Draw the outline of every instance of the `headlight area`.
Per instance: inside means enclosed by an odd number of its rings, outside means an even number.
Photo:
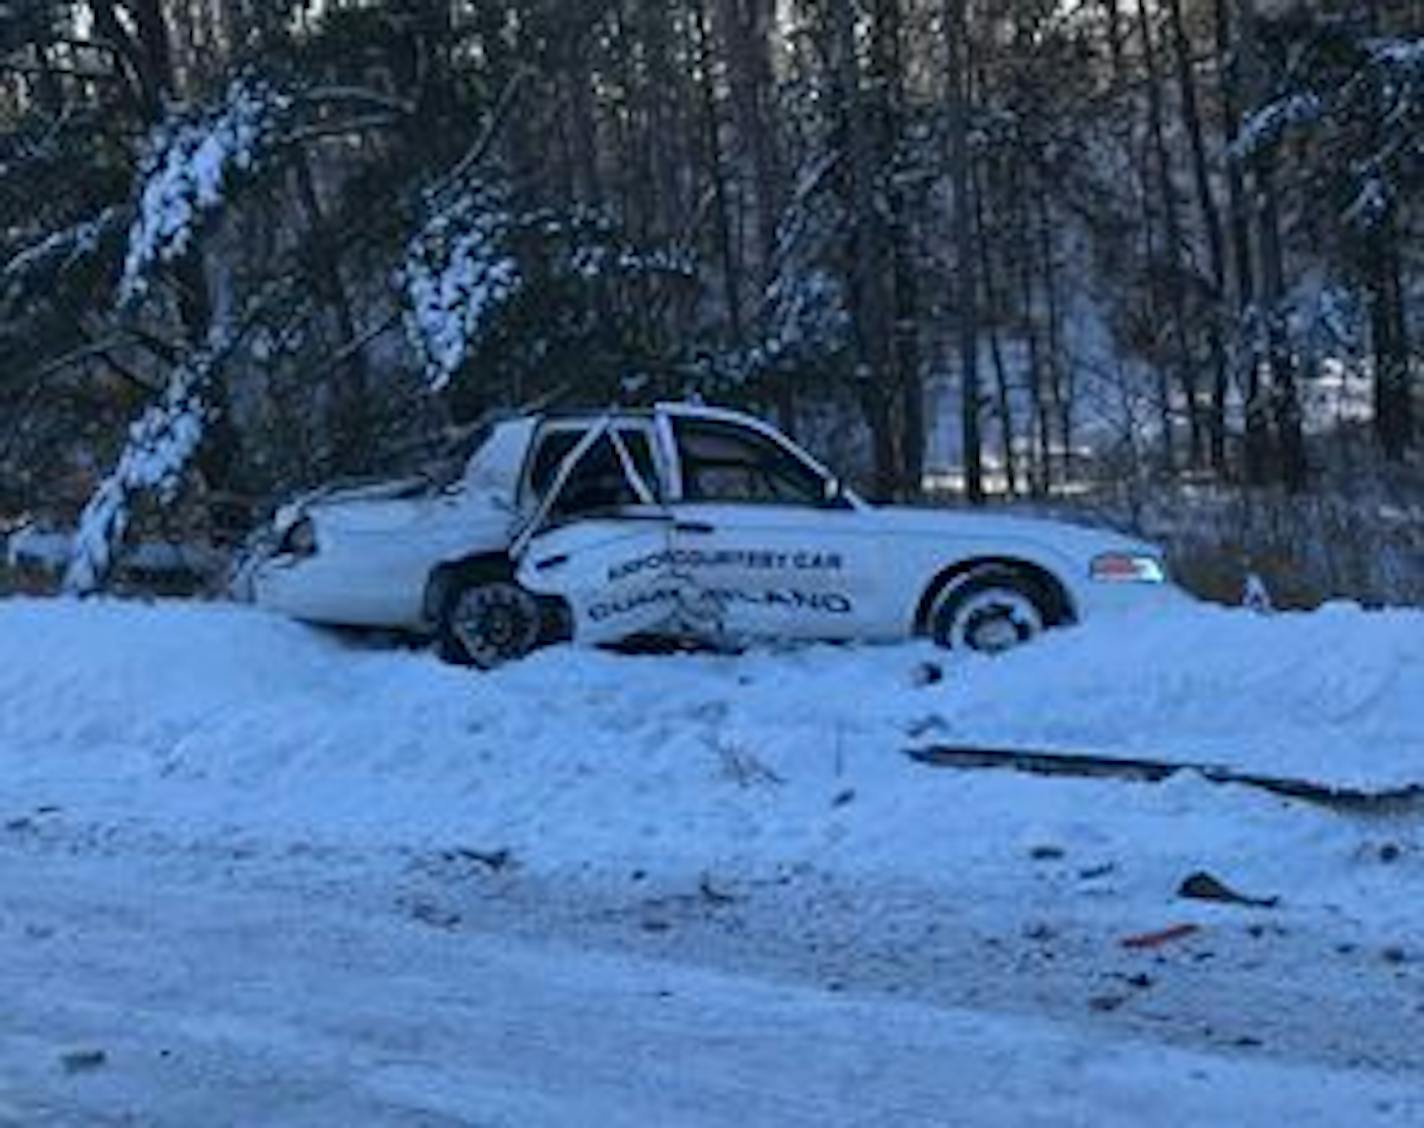
[[[310,517],[303,517],[291,526],[284,535],[278,549],[278,554],[299,559],[314,556],[318,550],[315,526]]]
[[[1167,577],[1164,565],[1158,557],[1152,555],[1115,552],[1108,552],[1094,557],[1090,564],[1090,578],[1096,581],[1111,583],[1164,583]]]

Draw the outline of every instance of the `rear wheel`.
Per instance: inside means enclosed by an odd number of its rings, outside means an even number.
[[[438,647],[440,656],[446,661],[487,670],[523,657],[537,648],[541,641],[541,608],[535,596],[510,579],[486,579],[453,585],[444,600],[438,625]]]
[[[968,572],[952,581],[940,598],[931,616],[931,633],[936,644],[947,648],[997,654],[1020,646],[1038,636],[1051,623],[1048,599],[1032,578],[1011,568],[989,565]]]

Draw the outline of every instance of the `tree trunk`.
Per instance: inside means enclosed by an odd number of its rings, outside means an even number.
[[[1412,396],[1409,377],[1409,351],[1406,333],[1405,306],[1395,225],[1391,220],[1381,224],[1369,241],[1369,309],[1375,373],[1374,394],[1374,418],[1376,434],[1386,459],[1396,462],[1403,460],[1415,437]]]
[[[1112,70],[1112,75],[1115,86],[1121,86],[1124,76],[1124,58],[1122,24],[1119,0],[1104,0],[1106,23],[1106,31]]]
[[[1283,301],[1285,294],[1284,255],[1280,232],[1279,203],[1274,173],[1274,153],[1263,149],[1254,155],[1251,164],[1255,184],[1257,237],[1260,257],[1262,308],[1259,315],[1265,341],[1265,360],[1270,384],[1256,410],[1268,413],[1275,430],[1278,477],[1289,491],[1298,492],[1306,486],[1307,471],[1302,420],[1296,383],[1295,363],[1285,332]],[[1241,54],[1248,69],[1246,87],[1249,97],[1257,97],[1264,88],[1253,0],[1243,0],[1241,7],[1242,30]]]
[[[1145,145],[1140,155],[1141,163],[1137,176],[1142,189],[1139,200],[1143,255],[1146,266],[1146,331],[1151,334],[1152,363],[1157,379],[1157,411],[1161,442],[1161,470],[1170,479],[1177,469],[1175,423],[1168,363],[1158,349],[1162,302],[1158,276],[1152,266],[1156,252],[1156,227],[1150,203],[1151,181],[1149,144]]]
[[[1184,123],[1190,144],[1194,181],[1206,239],[1212,286],[1207,321],[1208,346],[1213,374],[1208,421],[1211,466],[1218,473],[1224,472],[1226,464],[1226,402],[1229,374],[1228,363],[1220,329],[1220,308],[1225,296],[1225,271],[1222,229],[1218,210],[1211,186],[1195,81],[1192,68],[1191,44],[1185,28],[1181,0],[1168,0],[1167,8],[1173,33],[1177,75]]]
[[[750,160],[754,185],[758,251],[763,278],[774,256],[777,220],[782,202],[783,189],[765,101],[770,83],[770,63],[768,59],[768,38],[774,12],[766,0],[720,0],[719,9],[726,48],[727,76],[738,141]]]
[[[1279,454],[1281,482],[1293,493],[1305,489],[1307,475],[1302,420],[1296,383],[1295,362],[1288,343],[1283,321],[1284,277],[1283,251],[1280,236],[1279,207],[1271,154],[1265,153],[1257,157],[1256,180],[1260,206],[1259,219],[1268,358],[1271,383],[1269,398],[1271,417],[1275,427]]]
[[[1204,447],[1199,409],[1197,388],[1186,324],[1180,260],[1183,238],[1172,177],[1170,157],[1165,138],[1161,89],[1151,25],[1145,0],[1138,0],[1138,19],[1147,74],[1147,96],[1150,138],[1156,161],[1166,240],[1164,267],[1167,272],[1166,284],[1178,380],[1185,402],[1188,423],[1190,463],[1194,466],[1203,465]]]
[[[893,315],[891,330],[891,353],[898,407],[897,432],[899,456],[897,495],[902,499],[913,499],[922,493],[926,442],[926,417],[920,355],[918,290],[915,254],[921,241],[910,211],[907,190],[890,178],[884,190],[890,213],[887,233],[890,239],[890,305]],[[901,38],[900,0],[875,0],[874,11],[871,81],[877,108],[877,150],[880,167],[891,167],[895,160],[906,97]]]
[[[1019,492],[1017,460],[1014,444],[1015,434],[1014,419],[1006,369],[995,322],[1002,309],[995,285],[983,208],[983,181],[976,170],[974,189],[975,232],[977,240],[979,261],[979,275],[986,308],[991,319],[988,330],[991,355],[995,378],[995,406],[999,421],[1001,444],[1001,457],[1004,467],[1008,493],[1012,496]]]
[[[833,68],[845,131],[847,159],[845,167],[852,232],[851,300],[857,359],[857,390],[872,437],[874,464],[873,492],[881,499],[894,498],[898,482],[898,460],[890,406],[894,379],[892,349],[892,310],[887,295],[889,270],[885,254],[886,241],[876,209],[877,160],[861,77],[856,41],[854,0],[831,0]]]
[[[299,199],[310,236],[308,242],[312,258],[311,276],[320,299],[335,319],[338,337],[336,351],[341,351],[357,339],[356,318],[342,279],[339,258],[331,243],[305,151],[299,150],[294,154],[294,173]],[[368,399],[368,376],[364,353],[357,347],[348,352],[335,401],[331,439],[337,470],[366,469],[371,453],[371,423]]]
[[[570,136],[575,182],[578,186],[576,198],[596,208],[603,203],[604,192],[597,161],[598,141],[598,128],[593,106],[591,85],[593,80],[587,59],[587,43],[571,47],[574,58],[573,64],[563,78],[567,91]]]
[[[728,84],[738,144],[750,160],[755,198],[757,275],[763,289],[770,280],[776,253],[778,219],[784,202],[785,190],[773,133],[772,108],[767,105],[773,81],[769,51],[776,10],[772,0],[720,0],[718,9],[726,50]],[[796,427],[795,389],[789,379],[780,379],[775,389],[778,420],[784,431],[794,434]]]
[[[718,244],[723,269],[724,293],[731,339],[734,345],[740,347],[744,339],[743,327],[741,269],[733,231],[732,214],[727,191],[727,173],[721,138],[721,124],[713,73],[715,52],[705,6],[702,0],[694,0],[693,7],[697,40],[704,124],[716,219]]]
[[[1045,495],[1051,487],[1050,426],[1045,390],[1040,342],[1034,316],[1033,255],[1029,238],[1029,218],[1024,201],[1024,175],[1021,163],[1017,167],[1014,214],[1015,248],[1022,305],[1023,329],[1027,343],[1030,399],[1033,418],[1033,449],[1035,456],[1031,461],[1030,488],[1035,497]]]
[[[1244,355],[1237,360],[1238,370],[1244,370],[1245,381],[1241,390],[1245,419],[1244,459],[1246,482],[1256,486],[1264,485],[1268,478],[1271,458],[1269,426],[1260,379],[1261,359],[1257,341],[1259,335],[1251,323],[1255,316],[1256,289],[1252,253],[1250,216],[1241,162],[1230,158],[1227,165],[1228,201],[1238,315],[1237,338],[1244,343]],[[1221,96],[1226,149],[1231,150],[1239,134],[1238,84],[1241,80],[1239,69],[1250,64],[1250,57],[1243,51],[1239,56],[1233,51],[1232,16],[1225,0],[1215,0],[1217,54],[1223,68]]]
[[[972,156],[969,140],[971,124],[969,103],[971,62],[967,0],[946,0],[944,14],[948,68],[950,156],[954,206],[953,230],[958,281],[957,295],[961,388],[961,440],[966,500],[977,506],[985,500],[983,477],[981,417],[982,397],[978,366],[978,345],[976,255],[973,235],[972,186]]]
[[[1047,192],[1041,188],[1037,194],[1039,242],[1048,331],[1048,360],[1049,390],[1058,427],[1060,447],[1061,479],[1066,486],[1072,479],[1072,405],[1066,361],[1061,339],[1061,314],[1058,297],[1057,274],[1053,251],[1051,216]]]

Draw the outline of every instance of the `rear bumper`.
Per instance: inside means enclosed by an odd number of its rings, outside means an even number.
[[[420,593],[395,591],[395,585],[362,583],[326,564],[320,555],[306,560],[276,555],[255,568],[251,578],[252,601],[260,607],[304,621],[334,625],[372,627],[417,631],[424,627],[420,612]]]

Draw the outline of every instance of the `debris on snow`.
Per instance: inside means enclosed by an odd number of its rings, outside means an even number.
[[[108,1059],[105,1051],[101,1049],[80,1049],[63,1053],[60,1057],[60,1064],[66,1073],[78,1073],[91,1071],[99,1068],[106,1064]]]
[[[511,851],[506,848],[486,851],[463,847],[458,847],[445,852],[445,859],[450,860],[462,859],[478,863],[493,872],[499,872],[512,864],[513,858]]]
[[[1272,908],[1279,904],[1279,897],[1268,897],[1262,898],[1243,895],[1231,888],[1206,871],[1196,871],[1183,880],[1177,891],[1177,895],[1184,898],[1213,901],[1257,907]]]
[[[709,747],[717,756],[720,762],[722,777],[730,780],[743,789],[761,785],[782,785],[786,780],[741,742],[715,737],[707,741]]]
[[[1244,580],[1241,602],[1243,608],[1262,614],[1269,614],[1275,609],[1268,589],[1263,579],[1258,573],[1248,572]]]
[[[705,873],[700,876],[698,886],[699,892],[705,902],[714,905],[729,905],[740,899],[734,895],[718,889],[713,883],[710,875]]]
[[[929,661],[925,661],[916,665],[911,674],[911,681],[913,685],[920,687],[937,684],[944,679],[944,670],[941,664]]]
[[[1199,932],[1201,927],[1192,923],[1182,923],[1161,929],[1132,935],[1123,938],[1120,943],[1123,948],[1144,950],[1157,948],[1174,941],[1186,938]]]
[[[445,908],[428,899],[420,897],[397,903],[413,920],[431,927],[450,930],[458,927],[462,921],[461,915],[457,912]]]

